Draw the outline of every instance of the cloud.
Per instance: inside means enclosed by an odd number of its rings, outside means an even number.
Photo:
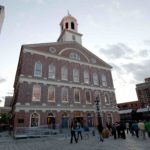
[[[119,44],[112,45],[108,45],[108,48],[104,48],[100,49],[100,53],[102,52],[104,54],[108,57],[112,59],[114,59],[119,58],[117,59],[122,58],[130,59],[133,55],[133,50],[124,44],[122,43],[117,43]]]
[[[107,60],[113,68],[113,72],[114,71],[116,76],[116,80],[120,80],[118,81],[124,84],[126,83],[131,84],[135,84],[143,82],[145,78],[150,76],[150,71],[149,67],[150,65],[150,61],[149,56],[150,58],[150,53],[149,49],[143,49],[138,51],[133,49],[126,45],[122,43],[117,43],[119,44],[110,45],[109,44],[107,48],[101,48],[100,50],[100,54],[107,58]]]
[[[5,78],[1,78],[0,76],[0,84],[7,81]]]

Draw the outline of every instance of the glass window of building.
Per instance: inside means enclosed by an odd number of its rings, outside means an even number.
[[[105,100],[105,104],[109,104],[110,102],[109,96],[106,92],[105,94],[104,99]]]
[[[91,92],[90,91],[86,91],[85,94],[86,98],[86,102],[87,104],[91,104]]]
[[[55,79],[56,71],[55,65],[51,64],[49,66],[49,78],[54,79]]]
[[[63,66],[61,69],[61,79],[64,80],[68,80],[68,70],[66,66]]]
[[[97,73],[93,73],[93,83],[94,85],[98,85],[99,84],[98,81],[98,77]]]
[[[84,71],[84,83],[89,84],[89,75],[88,71]]]
[[[54,86],[50,86],[48,89],[48,101],[53,102],[55,102],[55,87]]]
[[[39,115],[37,113],[33,113],[32,115],[31,113],[31,120],[30,121],[31,127],[35,127],[39,125]]]
[[[74,102],[76,103],[80,103],[80,90],[78,89],[74,89]]]
[[[32,101],[40,101],[41,97],[41,89],[40,85],[37,84],[33,86],[32,99]]]
[[[107,79],[105,74],[102,74],[102,84],[103,86],[107,86]]]
[[[63,87],[61,91],[61,98],[62,102],[68,102],[68,89],[65,87]]]
[[[79,82],[79,70],[75,68],[73,70],[73,81],[75,82]]]
[[[35,64],[34,71],[34,76],[41,77],[42,75],[42,64],[40,62],[36,62]]]

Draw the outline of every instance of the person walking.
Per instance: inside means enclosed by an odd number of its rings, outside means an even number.
[[[148,134],[149,139],[150,137],[150,121],[146,121],[145,124],[145,128]]]
[[[115,122],[112,126],[112,134],[114,137],[114,139],[117,139],[117,132],[116,134],[117,131]]]
[[[76,126],[77,134],[77,140],[79,139],[79,135],[82,141],[82,128],[80,122],[77,122],[77,128]]]
[[[145,126],[144,121],[139,121],[138,126],[139,129],[142,134],[144,140],[145,138],[146,140],[145,133]]]
[[[103,128],[102,124],[99,124],[97,128],[98,128],[99,135],[100,137],[100,141],[102,141],[103,143],[104,139],[102,135]]]
[[[128,135],[129,129],[129,122],[126,122],[126,129]]]
[[[78,142],[78,141],[76,137],[75,130],[76,132],[76,122],[73,120],[71,124],[71,137],[70,142],[72,145],[73,139],[73,137],[76,143]]]

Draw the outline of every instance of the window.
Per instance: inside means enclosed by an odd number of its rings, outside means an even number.
[[[48,101],[53,102],[55,101],[55,87],[52,86],[48,88]]]
[[[74,22],[71,22],[71,29],[75,30],[73,29],[75,29],[74,26]]]
[[[61,93],[61,98],[62,102],[68,102],[68,89],[64,87],[63,86]]]
[[[104,99],[105,100],[105,104],[109,104],[110,103],[109,96],[106,92],[105,94]]]
[[[84,83],[90,84],[89,83],[89,73],[86,71],[84,71]]]
[[[79,89],[74,89],[74,102],[76,103],[80,103],[80,93]]]
[[[77,53],[76,53],[73,52],[69,54],[69,58],[77,60],[80,60],[80,55]]]
[[[37,113],[33,113],[32,115],[31,113],[31,118],[30,123],[31,121],[31,127],[35,127],[39,125],[39,115]]]
[[[33,87],[32,100],[33,101],[40,101],[41,95],[41,89],[40,85],[36,84],[38,85],[34,85]]]
[[[66,29],[68,29],[68,23],[67,21],[65,25]]]
[[[49,78],[54,79],[55,79],[56,69],[54,65],[52,64],[50,64],[49,67]]]
[[[42,64],[40,62],[36,62],[35,65],[34,72],[34,76],[36,76],[41,77],[42,75]]]
[[[61,69],[61,79],[64,80],[68,80],[68,70],[66,66],[63,66]]]
[[[73,70],[73,81],[75,82],[79,82],[79,70],[75,68]]]
[[[86,103],[89,103],[87,104],[91,103],[91,95],[90,91],[86,91],[85,95],[86,93]]]
[[[103,86],[107,86],[107,84],[106,75],[104,74],[102,74],[102,84]]]
[[[98,85],[98,77],[97,73],[94,73],[93,76],[93,83],[94,85]]]
[[[24,119],[18,119],[18,123],[24,123]]]

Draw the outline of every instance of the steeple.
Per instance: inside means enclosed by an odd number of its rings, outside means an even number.
[[[78,33],[78,24],[76,18],[75,18],[72,16],[71,15],[68,10],[68,15],[64,17],[63,18],[60,23],[61,32],[59,38],[58,37],[58,42],[71,41],[75,41],[79,43],[80,44],[82,44],[82,39],[81,41],[82,34]]]

